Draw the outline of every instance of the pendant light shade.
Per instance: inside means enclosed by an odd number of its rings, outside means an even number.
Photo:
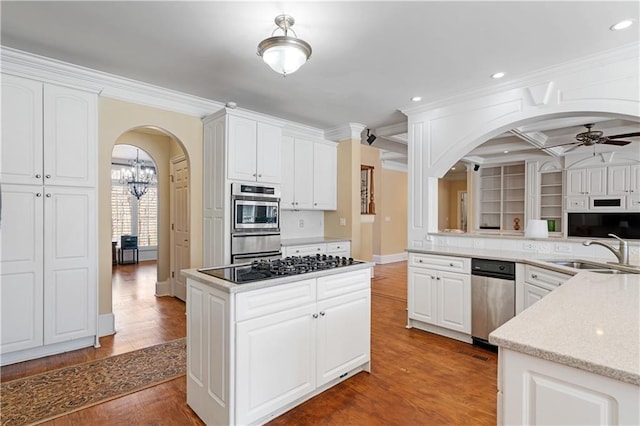
[[[309,58],[312,52],[311,46],[303,40],[297,38],[297,35],[290,27],[294,24],[295,20],[291,16],[285,15],[280,15],[274,19],[276,24],[285,34],[281,36],[272,36],[262,41],[258,46],[258,55],[275,71],[285,76],[294,72],[300,68]],[[296,37],[291,37],[287,34],[290,30]]]

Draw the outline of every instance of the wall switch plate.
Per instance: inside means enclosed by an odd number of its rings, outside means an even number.
[[[389,222],[391,221],[391,217],[387,216],[385,216],[384,219],[385,222]]]
[[[339,217],[339,225],[342,226],[346,226],[346,219],[341,217],[340,219]]]
[[[527,242],[523,243],[523,249],[526,250],[537,251],[539,247],[537,243],[530,242]]]
[[[299,219],[299,228],[304,228],[304,219]]]

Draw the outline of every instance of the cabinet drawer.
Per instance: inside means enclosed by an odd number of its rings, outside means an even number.
[[[470,258],[466,258],[437,255],[431,255],[415,253],[410,253],[409,260],[409,265],[411,266],[429,268],[445,271],[457,272],[470,274],[471,268],[471,262]]]
[[[304,256],[309,255],[322,254],[326,253],[326,244],[319,244],[315,245],[306,245],[294,246],[286,247],[286,256]]]
[[[303,281],[260,289],[238,294],[236,297],[236,321],[240,321],[265,315],[306,304],[315,302],[316,296],[316,279],[309,279]]]
[[[336,242],[332,243],[327,243],[326,246],[326,251],[328,254],[339,253],[350,252],[350,242]]]
[[[588,209],[589,205],[588,201],[588,197],[584,196],[586,197],[567,197],[567,210],[584,210]]]
[[[529,265],[525,265],[525,281],[527,282],[546,289],[552,290],[559,286],[572,277],[569,275]]]
[[[317,294],[318,300],[322,300],[328,298],[345,294],[363,289],[370,288],[371,270],[369,269],[365,269],[332,276],[321,277],[317,279]]]

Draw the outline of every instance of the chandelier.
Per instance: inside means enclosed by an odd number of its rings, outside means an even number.
[[[156,183],[154,169],[150,166],[146,167],[144,161],[139,160],[139,150],[136,150],[136,160],[130,160],[130,168],[128,169],[123,168],[121,174],[121,182],[126,183],[130,194],[134,196],[139,200],[142,196],[146,194],[150,185],[154,185]]]
[[[303,40],[297,38],[297,34],[291,29],[295,22],[294,18],[288,15],[280,15],[275,18],[275,23],[278,27],[273,31],[272,36],[259,43],[258,48],[258,55],[275,71],[285,76],[294,72],[300,68],[309,58],[312,52],[311,46]],[[273,35],[278,29],[282,30],[284,35],[278,36]],[[296,36],[294,37],[287,35],[290,30]]]

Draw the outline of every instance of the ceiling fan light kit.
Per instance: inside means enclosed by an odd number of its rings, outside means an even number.
[[[296,71],[310,58],[312,51],[311,47],[308,43],[301,39],[297,38],[297,34],[291,29],[295,22],[294,18],[288,15],[280,15],[275,18],[275,23],[278,28],[272,33],[272,36],[260,42],[258,46],[257,54],[275,71],[285,76]],[[279,29],[283,31],[283,35],[275,36],[273,35]],[[290,30],[296,36],[294,37],[287,35]]]

